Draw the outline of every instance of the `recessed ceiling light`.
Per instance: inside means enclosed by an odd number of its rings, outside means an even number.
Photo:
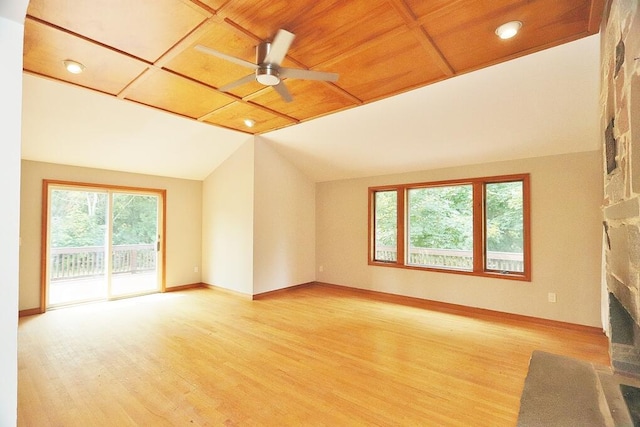
[[[79,74],[83,72],[85,68],[85,66],[79,62],[72,60],[67,59],[67,60],[62,61],[67,71],[74,74]]]
[[[245,119],[244,122],[245,125],[250,128],[254,126],[255,125],[255,121],[251,119]]]
[[[522,26],[522,22],[518,21],[510,21],[498,27],[495,32],[501,39],[508,39],[514,37],[518,32]]]

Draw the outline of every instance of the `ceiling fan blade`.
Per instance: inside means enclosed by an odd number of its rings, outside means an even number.
[[[280,68],[279,73],[280,77],[285,78],[289,78],[309,80],[328,81],[334,82],[338,80],[339,75],[337,73],[325,72],[309,70],[290,68]]]
[[[291,95],[288,90],[284,84],[285,83],[281,81],[281,82],[274,86],[271,86],[275,89],[285,102],[291,102],[293,99]]]
[[[221,58],[234,63],[238,65],[253,69],[257,69],[259,67],[255,64],[236,57],[228,55],[201,45],[196,45],[195,49],[204,53]]]
[[[219,91],[226,92],[234,88],[247,83],[255,81],[255,74],[251,74],[242,78],[218,88]]]
[[[271,64],[280,65],[287,53],[295,37],[295,35],[283,29],[280,29],[271,43],[269,52],[265,58],[264,63]]]

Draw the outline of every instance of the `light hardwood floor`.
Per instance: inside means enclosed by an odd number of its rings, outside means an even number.
[[[42,315],[21,318],[19,328],[19,426],[337,426],[514,426],[531,351],[538,349],[604,365],[609,365],[605,335],[585,329],[563,328],[475,310],[466,310],[318,284],[276,293],[254,301],[213,289],[196,289],[50,311]]]

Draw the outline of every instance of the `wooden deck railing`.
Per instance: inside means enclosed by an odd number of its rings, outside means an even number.
[[[411,247],[408,253],[408,265],[439,267],[473,270],[473,260],[472,251],[468,250],[456,250],[424,248],[419,248]],[[523,253],[501,252],[491,251],[487,253],[487,268],[491,270],[519,272],[524,271]],[[392,261],[396,259],[396,248],[387,246],[377,246],[376,251],[376,259],[381,260]]]
[[[50,280],[56,280],[105,275],[105,247],[97,247],[74,247],[52,248],[50,254],[51,261],[50,272]],[[155,270],[156,266],[156,249],[154,244],[141,244],[139,245],[114,245],[112,255],[112,273],[132,273]]]

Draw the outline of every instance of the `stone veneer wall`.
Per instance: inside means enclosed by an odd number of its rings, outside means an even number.
[[[601,90],[603,143],[604,199],[603,208],[605,235],[605,273],[608,292],[614,295],[620,304],[615,301],[609,305],[622,306],[629,313],[624,315],[635,322],[631,327],[637,331],[640,324],[640,14],[638,10],[638,0],[609,0],[603,16],[601,31],[601,71],[602,85]],[[621,334],[614,329],[625,322],[615,314],[610,314],[610,338]],[[632,353],[640,355],[638,343],[640,339],[636,336],[629,344],[636,345]],[[616,363],[615,348],[612,353],[614,367],[620,367]],[[635,365],[636,372],[631,372],[640,376],[640,365]]]

